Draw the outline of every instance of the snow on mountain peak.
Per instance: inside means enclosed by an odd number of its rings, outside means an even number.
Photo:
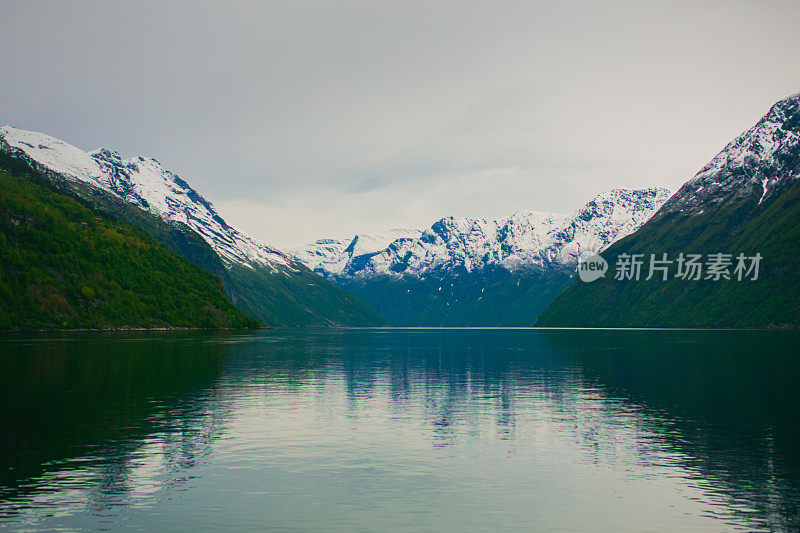
[[[486,267],[497,267],[512,271],[523,269],[574,265],[580,250],[600,251],[616,240],[634,231],[656,211],[670,194],[664,189],[615,189],[598,195],[571,215],[521,210],[506,218],[492,220],[464,217],[444,217],[425,229],[396,229],[374,234],[359,234],[348,240],[323,239],[293,252],[294,259],[325,275],[358,278],[377,276],[423,276],[430,272],[450,270],[469,272]],[[213,205],[178,176],[165,168],[154,158],[141,156],[123,159],[117,151],[105,148],[87,152],[45,134],[4,126],[0,130],[0,148],[22,154],[34,164],[72,179],[84,182],[109,192],[134,205],[168,220],[185,224],[201,235],[224,260],[245,265],[257,264],[293,268],[293,260],[277,250],[258,242],[225,222]]]
[[[0,131],[0,139],[4,140],[11,148],[21,151],[39,165],[69,178],[91,183],[106,189],[101,185],[103,178],[103,172],[93,157],[82,150],[65,142],[42,133],[29,131],[10,126],[1,126]]]
[[[396,241],[406,239],[418,239],[422,234],[422,230],[416,229],[393,229],[381,233],[367,234],[359,234],[349,239],[320,239],[311,244],[289,252],[294,258],[314,270],[322,272],[341,273],[352,259],[358,257],[365,257],[382,251]]]
[[[88,153],[63,141],[41,133],[28,131],[4,125],[0,130],[0,138],[10,149],[22,154],[37,165],[68,178],[84,182],[111,193],[136,206],[168,220],[185,224],[197,233],[225,260],[247,266],[255,264],[275,267],[279,266],[291,268],[291,259],[275,249],[256,241],[241,231],[227,224],[217,212],[211,203],[198,193],[177,175],[166,169],[154,158],[139,156],[123,160],[117,151],[101,148]]]
[[[670,195],[667,189],[652,188],[648,189],[615,189],[598,195],[571,215],[520,210],[507,218],[489,219],[448,216],[440,219],[425,230],[395,230],[374,236],[356,236],[350,241],[323,239],[293,252],[294,257],[319,273],[333,278],[366,279],[377,277],[420,277],[439,272],[470,272],[490,267],[514,271],[527,269],[574,268],[580,251],[601,251],[615,241],[634,231],[650,218]],[[367,242],[373,245],[359,248],[359,242]]]
[[[663,213],[679,211],[691,213],[707,210],[709,206],[752,202],[758,206],[781,191],[800,176],[790,170],[800,148],[800,92],[779,101],[752,127],[742,133],[729,143],[693,177],[685,183],[665,207]]]

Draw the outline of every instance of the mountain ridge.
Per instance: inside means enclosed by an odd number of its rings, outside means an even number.
[[[1,126],[0,138],[13,148],[20,150],[30,159],[50,170],[96,186],[121,198],[130,204],[167,219],[187,225],[204,238],[224,260],[236,262],[245,265],[256,263],[265,265],[274,264],[290,266],[291,261],[279,251],[256,241],[240,230],[227,224],[210,202],[176,174],[164,168],[159,161],[152,157],[138,156],[122,159],[118,152],[104,147],[86,152],[65,142],[40,132],[33,132],[10,126]]]
[[[166,229],[151,235],[168,248],[173,237],[187,230],[200,237],[218,258],[218,263],[208,260],[195,263],[222,278],[228,296],[238,308],[270,325],[285,326],[324,325],[376,325],[386,323],[374,310],[353,296],[313,273],[303,265],[274,248],[259,242],[240,230],[227,224],[210,202],[174,173],[165,169],[153,158],[138,157],[122,159],[117,152],[104,148],[87,152],[45,134],[4,126],[0,129],[0,152],[44,173],[80,195],[93,197],[107,208],[117,199],[125,203],[128,209],[112,209],[130,214],[130,207],[168,222]],[[201,246],[196,245],[170,248],[191,260],[207,255]],[[154,232],[154,224],[133,215],[133,223],[147,232]]]
[[[383,275],[394,277],[410,276],[419,277],[436,270],[462,268],[467,272],[493,265],[512,271],[540,267],[559,262],[576,266],[580,247],[585,251],[597,252],[638,228],[669,198],[670,190],[662,188],[626,189],[618,188],[597,195],[590,201],[569,215],[525,210],[518,211],[507,217],[492,219],[448,216],[439,219],[427,229],[392,230],[382,233],[365,235],[371,240],[389,242],[384,248],[376,247],[354,251],[365,236],[355,235],[346,246],[347,240],[322,239],[292,252],[294,257],[319,272],[330,277],[366,278]],[[393,241],[385,235],[398,236]]]
[[[796,280],[800,273],[800,258],[797,253],[797,229],[800,224],[800,92],[776,102],[757,123],[736,137],[694,176],[687,181],[659,211],[635,233],[617,242],[603,254],[612,267],[622,254],[648,256],[665,253],[674,258],[681,253],[711,254],[715,253],[763,255],[759,280],[743,282],[734,279],[686,281],[676,277],[666,280],[617,280],[611,275],[588,284],[575,281],[547,307],[536,324],[543,326],[614,327],[753,327],[800,326],[800,294]]]
[[[120,219],[93,208],[91,202],[63,191],[56,183],[32,169],[19,167],[0,153],[0,255],[3,267],[0,273],[0,330],[15,331],[66,329],[147,329],[252,328],[261,325],[234,307],[225,296],[220,279],[162,246],[144,232]]]
[[[293,256],[340,286],[352,292],[374,307],[396,325],[421,326],[503,326],[530,326],[548,303],[569,281],[576,271],[579,252],[598,252],[643,224],[670,195],[664,188],[616,189],[602,193],[569,215],[520,210],[508,217],[496,219],[443,217],[424,230],[394,230],[390,233],[353,236],[351,240],[323,239],[294,251]],[[382,249],[357,246],[364,239],[371,243],[391,242]]]

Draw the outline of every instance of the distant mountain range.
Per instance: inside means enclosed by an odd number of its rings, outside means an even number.
[[[70,192],[91,200],[95,206],[138,227],[162,244],[222,279],[228,296],[239,309],[269,325],[377,325],[386,321],[367,305],[313,273],[303,265],[274,248],[259,242],[225,222],[210,203],[182,179],[165,168],[153,158],[137,157],[123,160],[117,152],[102,148],[88,153],[65,142],[41,133],[5,126],[0,128],[0,153],[25,163],[48,176]],[[140,212],[152,214],[167,224],[155,222]],[[187,237],[187,230],[202,239]]]
[[[665,189],[615,189],[599,195],[569,215],[524,211],[497,220],[445,216],[426,228],[397,229],[378,234],[361,234],[345,240],[323,239],[287,253],[259,242],[226,222],[207,199],[153,158],[124,158],[108,148],[86,152],[50,136],[6,126],[0,128],[0,165],[6,185],[2,201],[6,277],[1,279],[7,306],[0,310],[0,330],[21,317],[11,307],[29,308],[28,325],[94,324],[126,326],[123,301],[133,302],[136,324],[238,326],[255,323],[220,299],[212,279],[187,270],[182,260],[158,250],[158,245],[221,279],[226,297],[240,311],[270,326],[366,326],[387,324],[413,326],[614,326],[723,327],[800,326],[800,159],[800,94],[777,102],[757,124],[736,138],[673,196]],[[690,254],[706,257],[716,253],[764,257],[758,280],[661,278],[632,280],[616,276],[614,270],[624,258]],[[108,262],[118,281],[106,283],[96,250],[99,242],[109,249],[128,241],[150,254]],[[589,284],[575,279],[580,256],[599,253],[612,267],[607,275]],[[63,256],[43,228],[57,219],[67,254]],[[198,289],[181,301],[177,271],[197,281]],[[171,307],[159,309],[153,298],[169,279]],[[113,313],[104,319],[98,291],[114,296]],[[83,283],[73,261],[84,263],[93,281]],[[46,256],[24,238],[52,247],[52,256]],[[156,270],[134,277],[133,270],[153,264]],[[96,213],[99,226],[87,218],[84,208]],[[48,219],[47,200],[59,206]],[[60,263],[55,270],[43,257]]]
[[[763,256],[757,280],[713,279],[687,280],[675,277],[678,265],[674,263],[667,281],[659,275],[650,280],[618,279],[610,275],[589,284],[576,281],[553,301],[537,322],[544,326],[735,327],[800,326],[800,135],[800,93],[777,102],[754,126],[737,137],[695,175],[637,232],[611,246],[603,255],[610,265],[616,265],[619,259],[640,254],[647,261],[651,255],[676,261],[680,254],[700,254],[706,261],[708,254],[728,254],[732,263],[729,273],[734,269],[738,253],[748,257]]]
[[[468,326],[531,325],[550,300],[568,284],[575,271],[580,253],[595,253],[637,229],[651,217],[670,195],[667,189],[651,188],[637,190],[615,189],[597,196],[570,215],[521,211],[507,218],[493,220],[457,217],[442,218],[426,229],[398,229],[379,234],[357,235],[348,240],[322,239],[292,252],[293,257],[340,286],[356,294],[396,325]]]

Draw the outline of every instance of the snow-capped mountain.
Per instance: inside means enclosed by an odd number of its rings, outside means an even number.
[[[659,218],[677,212],[692,215],[706,211],[734,206],[755,209],[779,195],[800,177],[796,171],[800,149],[800,92],[779,101],[752,127],[735,138],[691,179],[686,182],[660,212]]]
[[[231,302],[244,312],[268,325],[280,326],[339,325],[363,326],[384,324],[386,320],[366,304],[314,273],[302,264],[276,249],[257,241],[240,230],[226,223],[210,202],[179,177],[152,158],[142,157],[122,159],[117,152],[102,148],[88,153],[67,143],[44,134],[5,126],[0,129],[0,154],[34,169],[35,173],[45,177],[69,194],[76,195],[145,232],[159,244],[219,277]]]
[[[41,133],[24,130],[4,125],[0,130],[0,142],[4,142],[8,148],[19,151],[36,164],[60,175],[87,183],[111,193],[131,204],[167,220],[185,224],[201,236],[223,260],[247,266],[259,265],[268,266],[275,269],[279,267],[292,268],[292,261],[284,254],[269,246],[258,242],[243,232],[227,224],[208,201],[178,176],[165,168],[154,158],[137,156],[123,160],[117,152],[103,148],[88,153],[63,141]]]
[[[332,279],[366,280],[379,277],[394,278],[421,278],[431,274],[454,273],[468,273],[488,268],[500,268],[512,273],[536,270],[575,268],[580,252],[600,252],[615,241],[635,231],[654,214],[670,195],[667,189],[651,188],[647,189],[615,189],[598,195],[571,215],[525,211],[518,212],[507,218],[491,220],[478,218],[444,217],[425,230],[396,230],[374,235],[358,235],[349,241],[330,239],[323,239],[293,252],[294,257],[316,271]]]
[[[557,297],[542,315],[538,324],[545,326],[609,327],[798,327],[799,320],[800,284],[796,281],[800,266],[797,231],[800,226],[800,97],[800,92],[776,102],[756,124],[736,137],[668,200],[658,212],[629,239],[612,245],[602,256],[613,265],[622,254],[656,255],[665,253],[672,259],[685,252],[702,254],[730,254],[730,258],[759,257],[758,279],[743,280],[727,272],[719,284],[705,276],[702,282],[688,282],[678,275],[666,280],[619,280],[609,275],[590,284],[575,283]]]
[[[381,234],[359,235],[347,240],[323,239],[292,252],[293,257],[340,286],[352,292],[374,307],[394,325],[417,326],[531,326],[539,314],[571,280],[580,254],[601,252],[615,241],[635,231],[650,218],[670,196],[667,189],[651,188],[638,190],[615,189],[599,195],[570,215],[527,211],[520,211],[506,218],[490,220],[480,218],[444,217],[425,229],[392,230]]]
[[[393,229],[385,232],[372,234],[359,234],[348,240],[334,239],[321,239],[311,244],[290,252],[296,259],[315,271],[328,274],[340,274],[352,263],[353,259],[367,255],[373,255],[384,250],[397,240],[402,239],[418,239],[422,234],[424,230],[414,229]]]

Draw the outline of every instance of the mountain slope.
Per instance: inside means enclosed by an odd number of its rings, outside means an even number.
[[[145,231],[164,245],[222,279],[228,296],[239,309],[271,325],[282,326],[321,325],[371,325],[383,323],[383,319],[370,307],[329,282],[315,275],[303,265],[275,249],[258,242],[225,222],[209,202],[175,174],[163,168],[155,159],[140,157],[122,159],[117,153],[105,148],[87,153],[62,141],[40,133],[5,126],[0,129],[0,151],[44,172],[64,188],[73,190],[82,197],[88,197]],[[136,215],[136,211],[156,216],[167,224],[154,224],[150,217]]]
[[[352,261],[371,256],[384,250],[395,241],[399,239],[417,239],[423,234],[422,230],[412,229],[395,229],[376,234],[359,234],[348,240],[332,239],[321,239],[304,247],[290,252],[297,260],[316,272],[327,274],[340,274],[350,265]]]
[[[294,252],[294,256],[341,286],[361,297],[396,325],[495,326],[515,326],[532,325],[538,315],[556,294],[566,286],[575,270],[579,253],[602,250],[615,240],[633,231],[646,221],[669,196],[666,189],[625,190],[617,189],[598,196],[571,215],[522,211],[504,219],[492,220],[451,217],[442,218],[426,230],[394,230],[385,234],[354,237],[347,246],[344,241],[324,239]],[[372,243],[388,243],[382,250]]]
[[[46,179],[31,171],[26,174],[0,169],[0,257],[3,263],[0,278],[0,330],[31,329],[137,327],[256,327],[258,323],[233,307],[225,296],[219,279],[163,247],[132,226],[99,213],[73,197],[62,194]]]
[[[759,277],[755,280],[685,280],[671,276],[666,280],[615,280],[613,273],[588,285],[577,280],[552,302],[536,324],[546,326],[593,326],[750,327],[800,325],[800,286],[797,281],[800,270],[800,252],[797,247],[800,217],[800,93],[777,102],[758,123],[732,141],[694,177],[687,182],[638,232],[609,248],[603,255],[613,269],[620,254],[666,254],[674,259],[679,253],[763,255]]]

